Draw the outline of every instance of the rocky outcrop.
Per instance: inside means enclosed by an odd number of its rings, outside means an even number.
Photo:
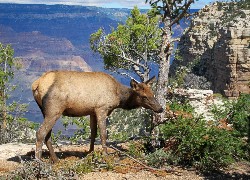
[[[194,115],[198,117],[202,116],[205,120],[209,121],[210,120],[216,120],[213,113],[211,112],[213,107],[215,106],[219,106],[223,105],[223,101],[219,98],[214,96],[213,91],[211,90],[190,89],[189,89],[174,89],[173,94],[178,97],[182,97],[186,99],[188,99],[189,103],[194,109],[195,114]]]
[[[182,61],[174,61],[172,69],[178,73],[180,73],[179,67],[187,66],[185,67],[190,69],[187,70],[184,79],[189,79],[189,84],[186,82],[187,87],[194,88],[190,82],[194,79],[189,76],[204,76],[210,83],[210,87],[206,87],[211,89],[216,93],[220,93],[228,97],[238,97],[240,93],[250,93],[250,10],[245,10],[236,3],[214,3],[213,5],[207,6],[199,11],[197,15],[193,19],[190,27],[181,38],[181,40],[178,46]]]

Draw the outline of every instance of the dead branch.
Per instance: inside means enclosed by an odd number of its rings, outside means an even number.
[[[169,169],[164,168],[163,170],[162,168],[160,169],[151,167],[147,165],[136,159],[124,152],[118,149],[112,145],[110,145],[110,149],[111,148],[119,152],[120,153],[124,154],[125,155],[132,160],[136,162],[144,167],[144,169],[156,171],[164,171],[168,173],[171,173],[175,171],[171,168]]]

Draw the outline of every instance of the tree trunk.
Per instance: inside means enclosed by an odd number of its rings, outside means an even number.
[[[170,56],[173,49],[171,38],[171,29],[168,25],[170,24],[170,19],[168,22],[167,18],[164,22],[163,34],[162,37],[162,46],[160,54],[159,73],[159,75],[157,85],[156,97],[159,102],[162,106],[164,110],[164,112],[160,114],[154,114],[153,124],[157,125],[158,124],[162,122],[163,122],[165,113],[166,105],[166,97],[168,86],[168,78],[170,63]]]
[[[170,21],[171,20],[166,19],[163,21],[164,25],[162,37],[162,45],[160,55],[159,71],[159,75],[157,84],[156,97],[158,101],[164,109],[163,113],[158,114],[154,113],[151,125],[151,130],[152,142],[151,140],[152,147],[156,148],[156,147],[160,146],[159,135],[159,129],[158,125],[163,122],[164,122],[164,118],[166,109],[166,96],[168,88],[168,77],[170,64],[170,60],[172,49],[173,51],[172,40],[171,27],[169,27]]]

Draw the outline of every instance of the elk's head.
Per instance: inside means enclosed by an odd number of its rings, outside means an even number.
[[[163,112],[163,108],[162,107],[159,103],[154,96],[153,92],[151,88],[151,86],[154,80],[156,79],[155,76],[153,77],[147,81],[143,83],[139,83],[132,79],[130,83],[131,88],[134,90],[135,94],[135,100],[137,104],[147,109],[150,109],[157,113],[161,113]]]

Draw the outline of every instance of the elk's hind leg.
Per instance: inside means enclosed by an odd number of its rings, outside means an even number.
[[[56,163],[58,162],[58,159],[55,153],[52,145],[51,136],[52,131],[51,129],[47,135],[46,135],[45,139],[45,143],[49,151],[50,155],[51,162]]]
[[[42,148],[43,142],[45,142],[49,150],[51,155],[52,155],[53,161],[56,161],[57,159],[52,146],[50,139],[51,133],[50,135],[52,129],[55,124],[57,119],[60,117],[60,113],[57,114],[57,115],[50,117],[46,117],[46,115],[45,114],[45,119],[44,121],[38,130],[36,134],[37,142],[36,140],[36,145],[35,158],[40,160],[42,155]]]

